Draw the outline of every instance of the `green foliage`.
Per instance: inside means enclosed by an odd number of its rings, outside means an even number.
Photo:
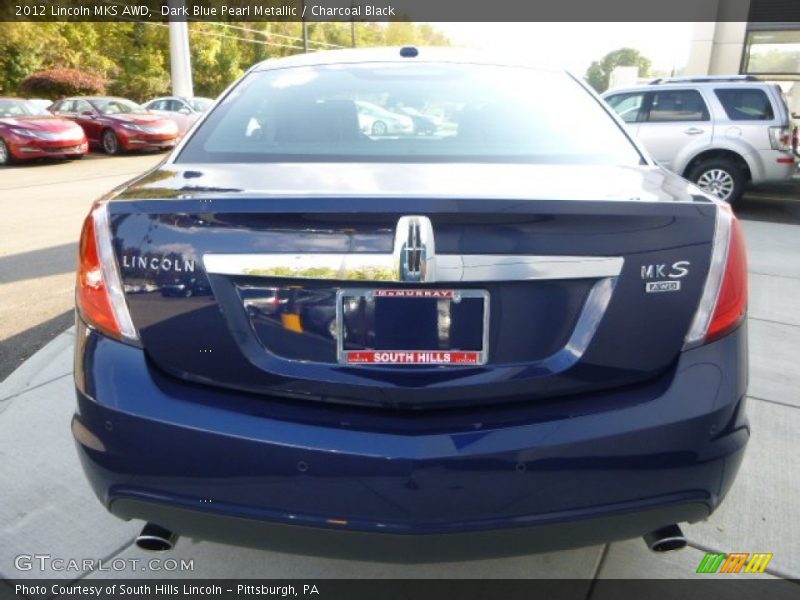
[[[608,89],[610,76],[613,70],[619,66],[636,66],[639,68],[638,77],[645,77],[650,74],[651,62],[648,58],[644,57],[638,50],[630,48],[621,48],[608,53],[599,61],[593,61],[586,73],[585,77],[588,82],[598,93],[602,93]]]
[[[30,97],[36,97],[54,100],[60,97],[74,95],[89,95],[104,94],[106,90],[104,80],[97,76],[75,69],[56,68],[34,73],[23,80],[19,86],[19,90],[22,95]]]
[[[21,84],[25,78],[39,71],[51,69],[77,69],[106,81],[107,92],[141,102],[170,91],[169,32],[165,24],[128,22],[112,22],[0,23],[0,95],[22,95]],[[195,92],[198,96],[216,96],[253,64],[264,60],[302,52],[302,24],[294,22],[230,22],[226,23],[192,22],[189,27]],[[431,26],[401,22],[379,23],[370,22],[342,23],[313,22],[307,24],[310,50],[331,49],[335,46],[351,47],[354,32],[358,47],[392,45],[448,45],[448,39]]]
[[[145,23],[129,23],[117,33],[117,39],[106,40],[106,44],[118,46],[118,57],[111,69],[109,90],[112,94],[129,98],[141,102],[153,97],[165,94],[169,91],[169,46],[168,29],[159,27],[154,27]]]

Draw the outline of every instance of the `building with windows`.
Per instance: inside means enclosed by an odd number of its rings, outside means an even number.
[[[717,21],[695,23],[688,61],[683,75],[714,75],[747,74],[754,75],[761,79],[779,82],[786,95],[790,110],[800,121],[800,0],[718,0]]]

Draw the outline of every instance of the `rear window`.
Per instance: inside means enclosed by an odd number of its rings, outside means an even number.
[[[750,88],[742,89],[716,89],[715,92],[729,119],[742,121],[757,120],[774,120],[774,113],[769,99],[763,90]]]
[[[270,70],[251,73],[218,105],[180,153],[178,162],[370,162],[512,162],[637,165],[643,160],[617,123],[585,89],[568,75],[514,67],[420,63],[367,63],[358,65],[337,65]]]

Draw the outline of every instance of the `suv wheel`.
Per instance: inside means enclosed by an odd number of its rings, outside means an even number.
[[[723,159],[705,161],[694,167],[688,174],[687,178],[694,182],[703,190],[730,204],[735,203],[741,196],[746,177],[734,162]]]

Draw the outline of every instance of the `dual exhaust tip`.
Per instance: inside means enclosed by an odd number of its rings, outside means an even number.
[[[681,549],[687,546],[687,541],[680,527],[676,524],[671,524],[644,535],[643,539],[650,550],[656,553],[662,553]],[[178,539],[178,534],[153,523],[146,523],[136,540],[136,545],[141,549],[154,552],[163,552],[173,549]]]

